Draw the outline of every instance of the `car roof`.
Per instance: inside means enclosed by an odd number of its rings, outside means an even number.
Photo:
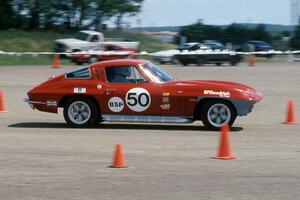
[[[79,31],[85,33],[92,35],[98,35],[102,33],[94,31],[88,30],[81,30],[83,31]]]
[[[104,61],[92,64],[91,67],[101,67],[99,68],[105,67],[114,66],[118,66],[122,67],[120,66],[133,65],[137,65],[147,63],[150,61],[139,59],[116,59],[118,60],[114,60]]]

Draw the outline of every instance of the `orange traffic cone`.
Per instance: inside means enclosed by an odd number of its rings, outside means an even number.
[[[115,146],[115,150],[113,160],[112,166],[110,167],[117,168],[123,168],[127,167],[127,165],[124,154],[123,149],[123,145],[121,144],[116,144]]]
[[[296,116],[296,112],[295,105],[294,101],[290,100],[288,102],[287,108],[286,119],[284,123],[285,124],[298,124],[297,121]]]
[[[248,56],[248,66],[255,66],[255,58],[256,60],[255,55],[251,54],[249,55]]]
[[[53,61],[52,69],[53,68],[60,68],[60,61],[59,54],[54,54]]]
[[[235,156],[234,158],[231,151],[230,136],[229,127],[226,123],[226,125],[223,125],[221,129],[220,139],[220,143],[218,153],[216,156],[212,157],[214,159],[219,159],[226,160],[235,159]]]
[[[5,110],[4,101],[4,96],[2,91],[0,91],[0,113],[8,112]]]

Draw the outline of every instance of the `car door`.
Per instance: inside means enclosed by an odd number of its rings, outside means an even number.
[[[159,115],[159,107],[158,100],[159,102],[160,89],[153,86],[152,82],[148,80],[140,73],[139,69],[135,66],[109,66],[105,68],[106,81],[108,82],[104,85],[104,93],[102,101],[103,101],[104,105],[102,105],[102,114],[128,115]]]

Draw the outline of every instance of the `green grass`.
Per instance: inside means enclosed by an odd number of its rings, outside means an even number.
[[[0,51],[26,52],[53,51],[53,44],[54,40],[63,38],[74,37],[76,32],[61,33],[52,31],[35,31],[29,32],[17,30],[6,30],[4,31],[0,31]],[[175,45],[164,43],[138,33],[122,31],[106,31],[104,36],[110,38],[115,37],[122,38],[133,41],[139,41],[140,45],[139,50],[144,51],[152,52],[169,49],[175,48]],[[46,55],[30,56],[32,55],[0,55],[0,65],[41,65],[52,65],[52,56]],[[67,65],[72,63],[66,59],[61,59],[61,64],[66,64]]]

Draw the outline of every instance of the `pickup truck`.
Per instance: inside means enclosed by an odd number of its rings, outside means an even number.
[[[129,49],[136,51],[139,45],[139,42],[134,42],[122,41],[122,39],[118,38],[107,38],[105,39],[103,34],[99,32],[88,30],[82,30],[84,31],[79,31],[79,33],[73,38],[61,39],[55,40],[54,45],[54,51],[63,53],[64,52],[68,53],[73,52],[84,51],[94,47],[100,44],[105,45],[117,45],[124,48]]]

